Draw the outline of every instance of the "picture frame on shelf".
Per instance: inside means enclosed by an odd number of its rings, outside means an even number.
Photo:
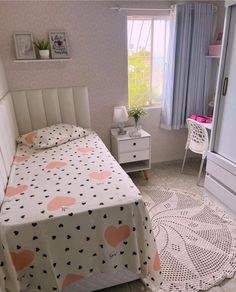
[[[19,60],[27,60],[36,59],[36,56],[35,49],[33,45],[33,36],[31,32],[16,32],[13,34],[15,49],[16,59]]]
[[[62,30],[57,30],[59,31],[50,31],[49,33],[49,37],[51,48],[51,55],[52,59],[61,59],[70,58],[69,44],[68,37],[66,32]]]

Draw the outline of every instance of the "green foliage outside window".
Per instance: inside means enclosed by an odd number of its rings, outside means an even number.
[[[151,102],[150,98],[151,94],[150,90],[151,86],[150,87],[151,82],[150,77],[151,79],[151,53],[144,50],[139,51],[139,52],[131,54],[128,59],[128,79],[129,85],[128,83],[129,89],[129,104],[132,108],[132,106],[138,106],[136,105],[142,106],[149,105]]]

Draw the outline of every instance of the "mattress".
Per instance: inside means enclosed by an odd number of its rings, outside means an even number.
[[[0,276],[4,282],[5,288],[12,292],[23,291],[66,291],[71,287],[75,287],[82,280],[100,273],[115,273],[125,270],[138,274],[152,287],[159,287],[161,279],[160,272],[160,262],[148,215],[139,191],[128,176],[115,160],[97,135],[93,131],[89,136],[66,143],[59,146],[44,150],[35,150],[23,145],[18,146],[1,210],[0,218],[2,247],[0,249],[1,267]]]

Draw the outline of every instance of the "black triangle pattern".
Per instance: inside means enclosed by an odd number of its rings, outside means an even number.
[[[178,201],[176,209],[181,209],[194,208],[199,206],[202,205],[202,202],[198,200],[196,200],[190,196],[188,195],[184,195],[179,193],[177,194],[178,196]]]
[[[169,200],[173,195],[173,193],[167,190],[152,190],[148,191],[148,194],[157,205],[158,203],[158,205],[163,203],[164,202]]]
[[[167,281],[172,281],[170,282],[179,281],[183,281],[190,280],[198,278],[198,275],[196,275],[189,269],[181,263],[169,252],[165,250],[161,253],[162,273],[162,275],[166,282]]]
[[[205,223],[216,224],[223,224],[224,222],[221,218],[214,213],[214,211],[207,206],[205,206],[198,214],[191,217],[191,219],[195,220],[199,222]]]
[[[229,254],[230,252],[232,242],[232,238],[231,234],[228,229],[224,228],[226,229],[222,229],[204,230],[198,231],[196,232],[199,236],[218,248],[222,250],[224,252]]]
[[[194,265],[196,269],[201,277],[208,276],[212,275],[213,273],[218,272],[228,259],[228,256],[222,253],[222,254],[202,248],[201,247],[192,245],[186,244],[186,250]]]

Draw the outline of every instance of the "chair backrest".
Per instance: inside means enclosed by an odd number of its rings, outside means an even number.
[[[209,145],[209,140],[208,133],[205,127],[198,122],[190,119],[187,119],[188,131],[188,136],[186,145],[186,149],[189,149],[194,152],[200,154],[202,154],[204,159],[206,157]]]

